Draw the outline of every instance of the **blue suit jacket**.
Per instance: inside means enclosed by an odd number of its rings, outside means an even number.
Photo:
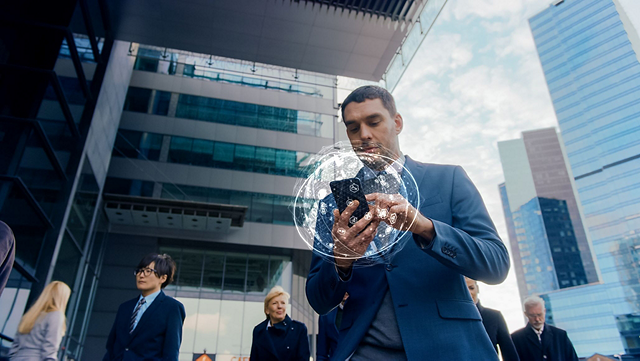
[[[501,283],[506,277],[509,267],[508,252],[499,237],[477,190],[461,167],[418,163],[407,157],[405,166],[416,180],[420,193],[420,212],[433,221],[436,235],[431,243],[415,235],[385,264],[353,268],[349,279],[341,280],[334,265],[314,253],[306,287],[307,297],[312,307],[320,314],[326,314],[340,303],[345,292],[351,296],[345,306],[340,330],[338,346],[331,360],[345,360],[355,351],[377,313],[387,289],[391,292],[400,333],[409,360],[498,360],[497,355],[482,324],[480,315],[469,294],[462,275],[491,284]],[[316,231],[320,237],[330,237],[330,227],[334,221],[330,219],[318,220]],[[324,217],[332,217],[330,211]]]
[[[162,290],[144,313],[133,332],[129,335],[129,327],[132,313],[139,299],[139,296],[120,305],[112,328],[107,341],[107,352],[102,361],[177,361],[182,337],[182,327],[186,314],[183,304],[173,298],[166,296]]]
[[[337,307],[327,314],[320,316],[318,322],[318,326],[317,351],[316,353],[318,361],[329,360],[331,355],[333,354],[336,349],[339,335],[338,329],[336,327],[336,318],[339,307]]]

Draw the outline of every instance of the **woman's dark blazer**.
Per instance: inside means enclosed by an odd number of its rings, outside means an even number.
[[[253,331],[253,338],[250,357],[251,361],[308,361],[310,357],[310,353],[309,344],[307,336],[307,329],[304,323],[292,320],[287,314],[284,321],[274,325],[284,340],[282,349],[276,350],[271,338],[267,330],[268,319],[262,322],[255,327]]]

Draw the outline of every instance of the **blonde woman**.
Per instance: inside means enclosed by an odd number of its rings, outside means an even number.
[[[304,323],[292,320],[286,313],[286,308],[290,296],[281,286],[273,287],[264,299],[264,311],[267,318],[253,329],[253,337],[250,357],[251,361],[308,361],[310,358],[310,352],[307,334],[307,329]]]
[[[52,281],[43,291],[37,300],[24,315],[21,320],[9,354],[12,361],[58,361],[57,355],[61,340],[66,330],[66,324],[65,311],[71,290],[65,283],[58,281]]]

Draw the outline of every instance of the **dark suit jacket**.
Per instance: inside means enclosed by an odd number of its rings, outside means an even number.
[[[513,333],[512,338],[521,361],[579,361],[573,346],[567,335],[566,331],[545,323],[541,337],[542,343],[538,342],[538,338],[533,329],[529,324],[523,328]]]
[[[1,295],[8,280],[12,269],[15,257],[15,240],[14,235],[10,227],[0,220],[0,295]]]
[[[133,332],[129,334],[131,316],[138,301],[139,296],[120,305],[112,328],[107,341],[107,352],[102,361],[177,361],[182,337],[182,327],[186,314],[183,304],[171,297],[166,296],[162,290],[153,302],[145,311]]]
[[[336,324],[336,318],[339,308],[337,307],[329,313],[325,315],[320,316],[318,323],[319,330],[317,342],[317,361],[324,361],[329,360],[331,355],[336,349],[339,333]]]
[[[483,307],[479,300],[476,305],[482,317],[482,322],[493,345],[497,353],[498,344],[504,361],[519,361],[518,355],[510,335],[505,321],[500,311]]]
[[[285,346],[277,351],[267,330],[268,320],[263,321],[254,328],[250,357],[251,361],[308,361],[310,357],[310,352],[307,334],[307,329],[304,323],[292,320],[287,314],[285,320],[273,326],[282,332],[282,341]]]
[[[332,212],[326,212],[316,223],[316,232],[324,244],[315,244],[306,290],[310,305],[321,315],[329,312],[341,302],[346,291],[350,296],[344,308],[337,348],[331,360],[344,360],[356,350],[377,312],[387,291],[390,290],[394,305],[396,318],[408,360],[499,360],[483,325],[479,312],[471,299],[463,275],[491,284],[500,283],[506,278],[509,267],[508,252],[498,235],[478,191],[461,167],[418,163],[407,156],[405,166],[411,174],[401,173],[405,184],[412,175],[420,192],[419,212],[433,221],[436,237],[430,242],[408,233],[403,248],[384,264],[377,264],[367,267],[354,267],[348,279],[341,279],[333,262],[328,262],[316,252],[333,253],[324,245],[332,243],[331,230],[333,223]],[[333,201],[333,195],[328,195],[327,201]]]

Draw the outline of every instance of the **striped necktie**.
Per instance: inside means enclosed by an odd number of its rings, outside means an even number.
[[[142,298],[138,303],[131,317],[130,324],[130,328],[129,333],[132,333],[135,328],[136,324],[136,319],[141,307],[146,303],[146,299],[144,298]]]

